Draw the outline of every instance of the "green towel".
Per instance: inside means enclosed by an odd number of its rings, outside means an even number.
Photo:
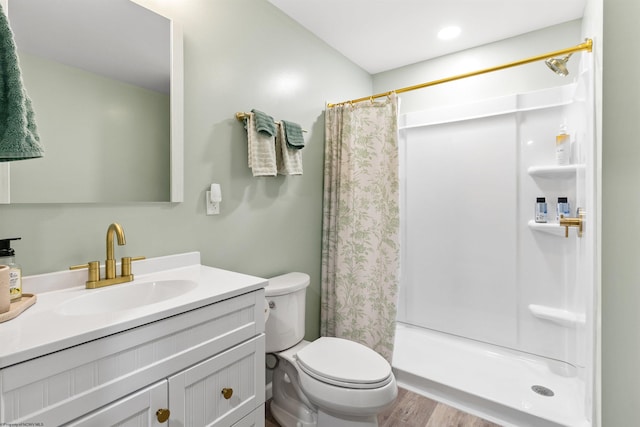
[[[258,110],[252,109],[251,112],[254,113],[254,120],[256,128],[256,131],[268,134],[270,136],[276,136],[276,131],[275,122],[273,118],[265,113]]]
[[[282,120],[282,125],[285,131],[286,139],[287,146],[292,149],[301,149],[305,147],[305,143],[301,126],[299,124]]]
[[[0,5],[0,162],[14,161],[42,157],[44,152],[37,130],[32,104],[23,85],[13,34],[6,16]]]

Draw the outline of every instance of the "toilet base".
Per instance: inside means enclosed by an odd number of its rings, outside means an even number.
[[[272,384],[273,397],[270,403],[270,409],[273,416],[278,422],[281,427],[317,427],[317,414],[315,408],[309,402],[303,403],[299,397],[302,393],[296,383],[292,382],[289,376],[285,371],[287,369],[296,381],[297,373],[285,360],[280,360],[273,373]]]
[[[272,387],[273,395],[270,405],[271,414],[282,427],[378,427],[377,415],[358,416],[331,413],[310,403],[298,386],[298,374],[294,367],[286,360],[280,359],[278,366],[273,370]]]
[[[317,411],[317,423],[314,417],[307,413],[297,416],[292,414],[287,409],[280,407],[276,402],[271,401],[270,406],[270,410],[273,416],[282,427],[378,427],[377,416],[363,417],[341,417],[327,413],[321,410]],[[297,409],[303,409],[300,405]]]
[[[360,417],[338,416],[334,414],[329,414],[319,409],[318,412],[318,420],[317,427],[378,427],[377,416],[374,415],[365,417]]]
[[[301,407],[295,408],[284,408],[282,407],[272,400],[270,403],[270,410],[272,415],[278,422],[281,427],[317,427],[316,417],[306,411]],[[294,409],[294,412],[298,412],[297,416],[290,412],[291,409]],[[301,414],[297,411],[295,409],[303,410],[305,413]]]

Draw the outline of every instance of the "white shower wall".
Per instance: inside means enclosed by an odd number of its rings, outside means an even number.
[[[570,238],[565,239],[558,225],[538,228],[531,224],[536,197],[546,197],[549,208],[549,222],[555,222],[555,204],[558,196],[568,196],[573,214],[578,202],[577,189],[581,167],[570,168],[569,172],[558,175],[551,165],[555,165],[555,137],[562,123],[566,122],[574,143],[575,163],[581,162],[581,145],[586,138],[580,102],[576,102],[576,84],[523,94],[507,96],[472,104],[403,115],[401,136],[403,245],[402,254],[402,279],[398,320],[423,327],[565,362],[575,366],[584,366],[584,323],[588,290],[578,284],[576,278],[578,244],[575,230],[570,230]],[[542,175],[535,174],[536,167]]]
[[[517,347],[517,323],[511,320],[517,317],[516,256],[516,216],[513,208],[517,203],[516,146],[513,141],[517,128],[513,114],[494,117],[413,128],[404,131],[405,168],[403,216],[405,232],[401,291],[400,320],[409,323],[508,347]]]

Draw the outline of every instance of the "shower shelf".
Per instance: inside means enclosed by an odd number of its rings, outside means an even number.
[[[539,166],[535,166],[529,167],[527,171],[529,175],[533,177],[537,177],[559,179],[566,179],[574,177],[577,171],[584,169],[584,164],[572,164],[570,165],[565,165],[561,166],[557,165]]]
[[[578,325],[582,325],[585,323],[586,319],[584,314],[577,313],[566,310],[539,305],[531,304],[528,307],[531,312],[535,317],[553,322],[562,326],[569,327],[574,327]]]
[[[564,237],[565,233],[565,229],[557,223],[538,223],[531,219],[528,223],[528,227],[532,230],[546,233],[562,237]]]

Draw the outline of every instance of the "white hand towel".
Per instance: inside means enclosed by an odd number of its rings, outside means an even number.
[[[284,126],[281,124],[277,124],[276,145],[276,154],[277,172],[281,175],[303,175],[302,158],[302,149],[292,149],[287,146]]]
[[[248,143],[248,165],[252,170],[253,176],[277,176],[275,138],[262,132],[257,132],[253,113],[248,113],[249,117],[246,124]]]

